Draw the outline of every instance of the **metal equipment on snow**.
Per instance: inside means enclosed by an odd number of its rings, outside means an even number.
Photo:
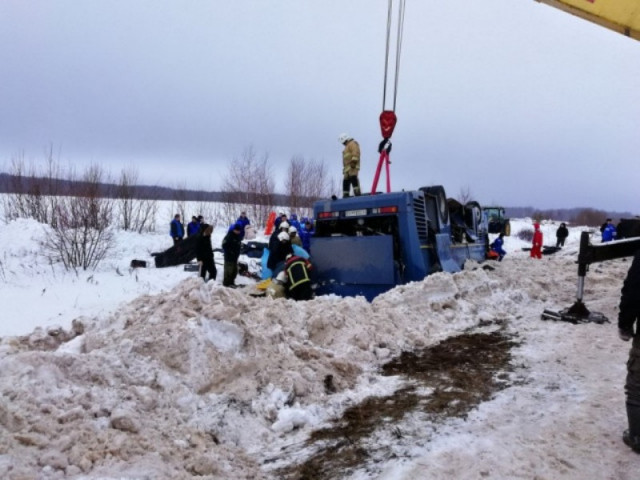
[[[609,242],[597,245],[591,245],[589,241],[590,232],[582,232],[580,242],[580,248],[577,261],[578,265],[578,274],[577,297],[576,301],[572,306],[560,311],[544,310],[541,316],[542,320],[558,320],[567,321],[573,323],[585,323],[590,322],[602,324],[609,321],[606,316],[599,312],[593,312],[589,310],[583,302],[584,284],[586,273],[590,264],[618,258],[633,256],[640,247],[640,238],[636,238]]]

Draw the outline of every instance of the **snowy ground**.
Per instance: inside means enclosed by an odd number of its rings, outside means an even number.
[[[302,303],[250,297],[245,289],[224,289],[218,281],[205,283],[180,267],[129,270],[130,259],[152,260],[149,253],[169,247],[169,235],[119,233],[117,248],[96,272],[67,273],[38,254],[47,228],[23,219],[0,227],[0,300],[4,308],[0,325],[0,479],[179,479],[196,477],[214,479],[273,479],[284,463],[303,461],[308,452],[298,447],[314,431],[369,395],[386,395],[401,386],[403,379],[379,375],[379,367],[404,351],[432,345],[463,332],[489,330],[500,325],[519,342],[512,352],[512,384],[476,408],[465,418],[452,418],[436,425],[415,414],[391,428],[382,427],[370,441],[377,453],[369,462],[339,477],[353,479],[632,479],[639,479],[640,459],[620,441],[626,424],[623,389],[628,345],[617,339],[616,319],[621,285],[630,263],[625,258],[592,266],[586,278],[585,303],[608,316],[613,323],[602,325],[541,321],[542,310],[566,308],[575,301],[579,228],[573,228],[564,250],[539,260],[529,259],[515,233],[532,225],[528,219],[511,223],[514,236],[506,238],[507,257],[491,271],[471,263],[459,274],[435,274],[420,282],[393,289],[370,304],[360,298],[325,297]],[[546,246],[554,244],[556,224],[543,225]],[[323,381],[331,374],[336,392],[327,392]],[[213,244],[218,247],[225,229],[215,229]]]

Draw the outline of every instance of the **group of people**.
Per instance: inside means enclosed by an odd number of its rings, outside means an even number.
[[[530,258],[542,259],[543,239],[543,234],[540,228],[540,224],[536,222],[534,225],[534,230],[532,238],[532,246],[530,250]],[[504,249],[504,233],[500,233],[490,245],[490,250],[492,254],[498,261],[502,261],[507,252]],[[556,232],[556,247],[564,246],[565,241],[568,236],[568,230],[564,221],[558,228]]]
[[[313,294],[311,286],[310,270],[312,266],[309,260],[310,248],[310,238],[313,234],[313,223],[308,219],[302,218],[303,225],[302,229],[295,213],[289,219],[286,214],[282,213],[275,219],[274,230],[270,237],[268,247],[269,253],[266,266],[271,273],[271,278],[284,287],[285,296],[298,300],[307,300],[312,298]]]
[[[310,250],[310,238],[314,233],[312,220],[304,217],[299,221],[295,213],[289,218],[282,212],[275,220],[274,232],[269,241],[269,256],[267,264],[277,281],[284,285],[287,296],[301,301],[312,298],[311,282],[309,272],[312,268],[309,260]],[[247,228],[251,223],[244,210],[235,222],[229,228],[221,243],[224,261],[223,287],[236,288],[235,280],[238,274],[238,262],[242,249],[242,244]],[[196,258],[199,265],[199,274],[204,281],[215,280],[217,275],[211,238],[213,226],[205,223],[202,215],[193,217],[186,230],[187,237],[197,237],[195,248]],[[170,224],[170,234],[176,247],[184,238],[185,230],[180,214],[176,214]]]

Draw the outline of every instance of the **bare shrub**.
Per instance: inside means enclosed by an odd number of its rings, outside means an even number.
[[[114,242],[113,230],[111,226],[113,218],[114,203],[113,199],[100,197],[100,187],[105,175],[100,166],[94,165],[86,169],[81,183],[82,195],[64,197],[60,197],[55,213],[57,220],[44,244],[45,256],[54,262],[61,262],[67,270],[72,270],[95,268],[113,246]]]
[[[588,208],[586,208],[581,210],[570,220],[572,224],[577,225],[583,225],[595,227],[596,226],[600,226],[606,218],[610,216],[606,212],[599,210]]]
[[[151,231],[155,228],[155,219],[158,208],[158,204],[157,200],[151,199],[142,199],[138,182],[138,170],[134,167],[130,167],[121,171],[120,178],[116,188],[116,202],[118,209],[119,226],[124,230],[128,230],[135,231],[139,233]]]
[[[63,175],[58,162],[53,159],[53,148],[49,146],[49,150],[45,152],[46,156],[45,167],[41,170],[33,163],[27,164],[23,154],[13,158],[8,172],[11,176],[9,184],[9,193],[3,197],[3,206],[5,222],[18,218],[31,218],[41,223],[55,224],[55,209],[57,202],[57,197],[61,192],[62,188],[59,178]]]
[[[274,209],[274,200],[275,182],[268,156],[266,153],[259,159],[252,146],[246,148],[239,157],[234,157],[229,165],[227,174],[224,179],[222,190],[223,198],[222,203],[221,220],[228,223],[232,223],[241,211],[245,211],[256,226],[265,224],[269,214]]]
[[[530,228],[524,228],[519,231],[516,235],[518,239],[530,242],[533,240],[534,230]]]

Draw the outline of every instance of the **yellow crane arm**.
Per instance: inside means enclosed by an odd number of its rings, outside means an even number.
[[[536,0],[595,23],[637,40],[640,40],[640,0]]]

